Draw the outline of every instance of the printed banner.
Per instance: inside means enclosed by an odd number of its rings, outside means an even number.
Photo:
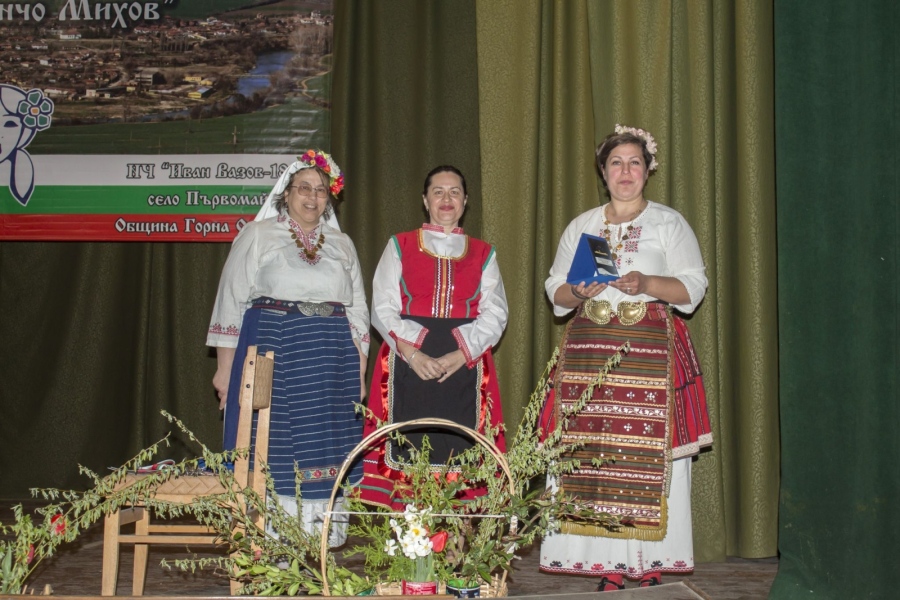
[[[0,2],[0,207],[0,240],[195,241],[229,241],[258,211],[281,172],[307,148],[329,149],[332,0],[280,0],[268,2],[233,0],[101,2],[86,0],[49,0],[45,2]]]
[[[173,156],[123,155],[43,156],[33,156],[35,171],[43,174],[40,186],[35,189],[27,205],[8,203],[0,225],[0,238],[11,240],[36,239],[166,241],[228,241],[262,206],[276,180],[296,157],[292,155],[179,155]],[[40,214],[29,209],[33,206],[40,206]]]

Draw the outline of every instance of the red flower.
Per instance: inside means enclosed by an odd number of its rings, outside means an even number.
[[[262,555],[262,550],[258,548],[254,552],[254,561],[258,561],[261,559]]]
[[[437,533],[430,537],[432,544],[433,552],[438,553],[442,552],[445,547],[448,538],[448,534],[445,530]]]
[[[51,518],[50,522],[53,527],[53,532],[57,535],[62,535],[65,533],[66,523],[64,518],[62,514],[57,514],[52,517]]]
[[[29,546],[29,550],[26,557],[26,564],[30,564],[33,561],[35,553],[35,549],[32,543]]]
[[[315,156],[315,162],[318,167],[323,168],[327,166],[327,162],[325,158],[320,154]]]

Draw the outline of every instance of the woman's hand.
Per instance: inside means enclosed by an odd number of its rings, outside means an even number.
[[[444,370],[444,374],[438,381],[439,384],[445,381],[464,365],[466,364],[466,358],[462,351],[458,349],[443,356],[438,358],[437,361]]]
[[[563,284],[555,292],[553,301],[557,306],[561,306],[567,308],[577,308],[582,302],[595,296],[602,292],[608,285],[604,283],[593,282],[587,285],[583,281],[578,284]]]
[[[444,375],[444,367],[435,359],[419,351],[412,353],[408,361],[409,365],[418,376],[424,380],[430,380],[438,378]]]
[[[637,271],[633,271],[608,284],[628,295],[639,295],[644,294],[671,304],[679,305],[691,303],[691,299],[686,287],[680,280],[674,277],[663,276],[645,275]]]
[[[226,404],[231,374],[232,366],[236,350],[235,348],[221,347],[217,347],[217,370],[212,381],[220,400],[219,410],[224,410]]]
[[[631,295],[639,295],[648,293],[648,288],[650,277],[643,274],[637,271],[632,271],[618,279],[610,282],[610,286],[621,291],[626,294]]]
[[[414,346],[405,342],[397,341],[397,348],[406,360],[410,368],[423,380],[427,380],[436,379],[444,375],[444,367],[433,358],[423,353]]]
[[[360,401],[364,400],[367,392],[366,385],[366,374],[368,361],[367,357],[363,352],[360,344],[358,340],[354,339],[354,343],[358,351],[360,359]]]

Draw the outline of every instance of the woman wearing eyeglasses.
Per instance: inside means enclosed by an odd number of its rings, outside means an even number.
[[[465,176],[454,166],[439,166],[426,175],[422,199],[430,221],[418,229],[391,237],[378,265],[374,276],[372,322],[384,339],[375,368],[368,403],[371,414],[365,423],[365,435],[375,430],[380,421],[391,423],[423,418],[445,418],[485,433],[488,413],[492,428],[503,422],[492,349],[504,331],[508,316],[506,297],[493,246],[483,241],[467,236],[459,226],[467,201]],[[391,441],[369,452],[364,459],[365,478],[359,488],[361,499],[370,504],[397,507],[405,492],[401,474],[408,454]],[[448,430],[420,429],[403,432],[417,448],[426,434],[431,444],[431,464],[439,466],[471,446],[473,442]],[[506,449],[501,432],[494,439],[501,449]],[[469,490],[463,498],[479,493]]]
[[[213,380],[225,413],[225,448],[235,447],[238,412],[238,389],[247,346],[257,345],[260,354],[273,349],[276,361],[272,401],[269,466],[281,504],[295,513],[295,461],[303,475],[303,525],[310,532],[325,507],[341,463],[358,441],[360,424],[353,407],[365,394],[364,380],[369,341],[368,309],[356,251],[350,238],[340,231],[334,215],[333,200],[343,187],[343,177],[330,155],[309,149],[282,174],[256,218],[238,233],[223,269],[206,345],[217,347],[218,369]],[[346,534],[344,528],[331,527],[332,545],[341,544]]]

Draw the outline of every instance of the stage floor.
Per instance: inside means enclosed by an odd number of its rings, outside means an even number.
[[[693,574],[685,577],[664,576],[663,583],[675,583],[685,580],[704,597],[716,600],[756,600],[766,598],[777,570],[777,558],[752,560],[732,558],[726,562],[697,565]],[[95,525],[75,543],[62,547],[61,552],[40,565],[31,582],[37,593],[48,583],[52,586],[54,595],[93,596],[100,594],[102,543],[102,525]],[[185,549],[166,547],[151,548],[145,596],[169,596],[220,597],[229,595],[228,581],[211,573],[204,572],[193,574],[163,569],[159,564],[162,558],[186,558],[191,554]],[[592,578],[543,574],[538,571],[538,547],[532,547],[518,562],[509,582],[510,596],[548,596],[556,594],[576,594],[593,592],[598,582]],[[638,599],[667,598],[697,599],[686,586],[666,586],[649,595],[617,592],[615,598],[626,598],[634,596]],[[117,592],[125,597],[131,593],[132,548],[125,546],[122,551]],[[7,521],[10,515],[5,504],[0,511],[0,520]],[[210,549],[198,548],[198,556],[209,555]],[[626,582],[628,590],[635,588],[636,583]],[[658,596],[665,588],[668,595]]]

